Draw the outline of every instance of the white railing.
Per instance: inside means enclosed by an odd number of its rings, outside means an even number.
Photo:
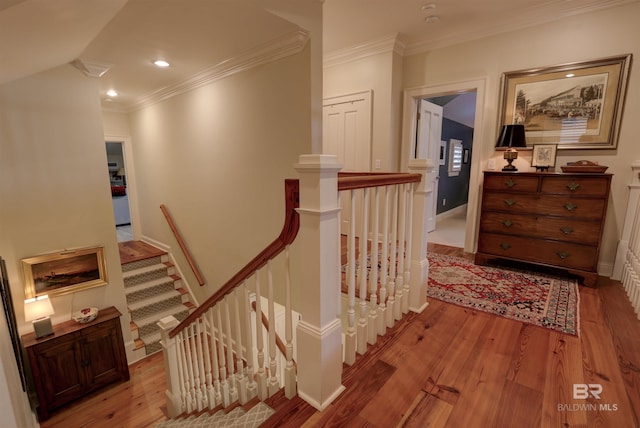
[[[632,165],[633,173],[632,183],[629,186],[630,192],[622,238],[620,242],[612,279],[620,279],[637,316],[640,320],[640,162],[636,162]]]
[[[391,327],[409,311],[411,291],[418,297],[414,301],[420,302],[416,311],[421,311],[426,303],[426,238],[417,240],[414,248],[414,227],[419,239],[424,235],[426,217],[424,213],[426,198],[423,175],[426,171],[426,163],[414,162],[411,166],[413,174],[342,174],[339,180],[339,189],[348,195],[340,199],[344,201],[341,211],[346,229],[340,239],[346,241],[346,263],[343,268],[345,278],[343,288],[347,295],[345,345],[345,362],[350,365],[356,361],[356,354],[365,354],[368,344],[375,344],[378,336],[385,335],[387,327]],[[417,266],[415,281],[411,281],[411,266]]]
[[[409,310],[419,312],[425,308],[428,265],[426,257],[426,212],[428,192],[425,177],[429,169],[427,161],[414,161],[409,174],[353,173],[337,175],[341,167],[332,155],[302,155],[296,167],[301,180],[287,180],[287,204],[285,225],[280,236],[180,324],[171,316],[160,321],[167,379],[167,409],[170,417],[229,405],[236,400],[243,404],[257,396],[261,401],[272,396],[283,387],[288,398],[298,395],[320,411],[327,407],[343,390],[342,382],[341,267],[341,248],[339,192],[347,192],[352,202],[348,208],[349,232],[345,235],[348,242],[347,284],[349,299],[346,345],[346,360],[350,363],[391,326]],[[299,268],[292,271],[290,264],[290,246],[297,234],[295,259]],[[367,280],[367,261],[380,259],[382,267],[373,268]],[[292,280],[295,274],[296,295],[301,296],[292,310]],[[358,322],[356,326],[356,280],[359,280]],[[356,272],[356,239],[360,244],[359,272]],[[278,349],[278,333],[285,336],[282,349]],[[262,313],[269,320],[266,334],[263,326]],[[355,200],[362,197],[359,212]],[[275,295],[281,296],[282,302],[275,302]]]

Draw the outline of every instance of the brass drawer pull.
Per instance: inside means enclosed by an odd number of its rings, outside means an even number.
[[[512,199],[507,199],[503,201],[506,202],[504,203],[511,207],[512,206],[516,204],[516,201]]]
[[[576,209],[577,207],[578,206],[572,203],[566,203],[564,206],[564,208],[568,211],[572,211]]]
[[[580,184],[575,182],[576,181],[573,181],[565,186],[571,191],[576,191],[579,187],[580,189]]]
[[[569,227],[561,227],[560,229],[563,233],[567,235],[573,232],[573,229]]]
[[[510,220],[506,219],[508,220],[504,220],[502,223],[505,227],[509,227],[513,225],[513,224]]]
[[[501,243],[500,246],[503,250],[507,250],[512,247],[511,246],[509,243]]]
[[[505,185],[506,186],[510,188],[516,185],[516,182],[511,179],[513,178],[509,178],[509,180],[504,183]]]
[[[555,253],[559,256],[557,257],[559,257],[564,260],[565,258],[566,260],[569,256],[569,253],[563,251]]]

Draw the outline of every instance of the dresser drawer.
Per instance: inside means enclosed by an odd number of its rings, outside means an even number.
[[[487,175],[485,177],[483,185],[485,189],[495,191],[530,192],[538,192],[538,177],[534,176],[503,175]]]
[[[536,206],[536,212],[543,213],[549,216],[559,216],[571,219],[579,218],[589,220],[599,220],[603,218],[606,202],[602,199],[575,198],[560,196],[547,196],[539,199]]]
[[[480,232],[486,232],[503,233],[503,234],[527,236],[591,245],[597,245],[600,237],[600,222],[578,221],[571,219],[544,217],[529,215],[494,212],[486,212],[481,216],[480,225]]]
[[[515,194],[497,192],[493,193],[485,193],[482,207],[483,211],[493,210],[498,211],[504,211],[518,213],[536,213],[537,211],[539,196],[535,195],[521,194]]]
[[[563,176],[542,177],[541,193],[550,194],[566,194],[582,196],[598,196],[603,197],[608,194],[609,186],[609,176],[595,177],[588,177],[576,175]]]
[[[597,247],[545,240],[488,233],[480,233],[478,251],[482,253],[508,258],[576,269],[591,271],[596,271],[597,253]]]

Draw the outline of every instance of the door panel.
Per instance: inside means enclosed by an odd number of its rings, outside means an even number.
[[[435,165],[438,165],[442,126],[443,108],[424,99],[420,101],[417,130],[418,128],[418,133],[414,152],[417,159],[431,159]],[[432,191],[429,195],[429,209],[427,212],[427,224],[428,232],[435,230],[436,222],[437,197],[439,174],[439,168],[435,167],[433,172],[428,174],[427,181],[429,186]]]
[[[323,153],[336,155],[339,163],[343,165],[342,171],[351,172],[355,171],[366,172],[371,170],[371,102],[370,93],[361,94],[325,99],[323,107]],[[341,233],[346,234],[348,230],[350,221],[349,202],[349,192],[341,192],[341,206],[345,208],[341,213]],[[360,196],[356,200],[356,214],[361,211],[361,200]],[[357,231],[360,225],[356,224]]]

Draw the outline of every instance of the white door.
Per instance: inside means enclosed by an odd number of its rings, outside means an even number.
[[[419,105],[416,146],[415,147],[414,156],[419,159],[431,159],[436,166],[433,173],[429,173],[427,178],[428,184],[431,189],[429,204],[430,209],[427,212],[427,226],[428,232],[435,230],[436,224],[436,216],[439,173],[440,144],[442,127],[443,108],[426,100],[422,99]]]
[[[371,170],[371,92],[365,92],[349,95],[324,99],[323,108],[323,153],[336,155],[339,163],[343,165],[342,171],[356,172],[367,172]],[[346,209],[341,213],[341,233],[346,234],[348,229],[350,215],[349,210],[349,198],[347,192],[342,192],[341,199],[341,206]],[[356,214],[362,208],[358,197],[356,205]]]

